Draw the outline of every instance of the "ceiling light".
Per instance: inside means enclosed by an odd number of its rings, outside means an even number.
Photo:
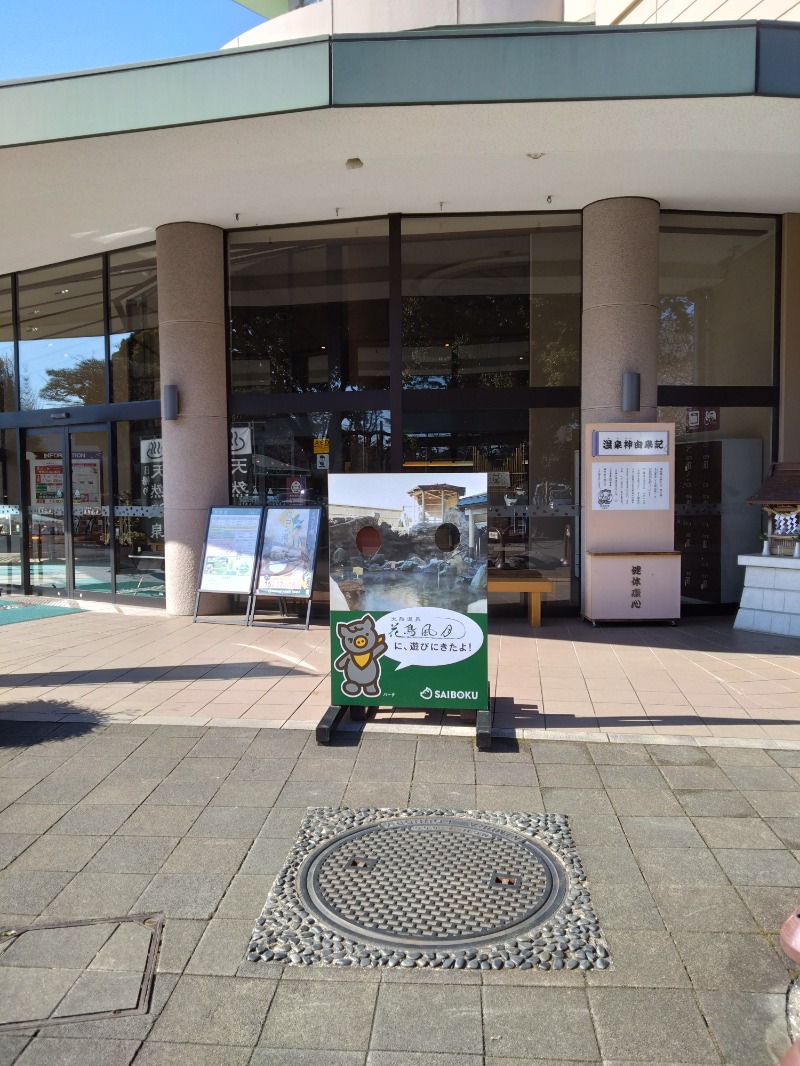
[[[69,289],[68,288],[64,288],[60,290],[60,294],[65,294],[69,293]]]
[[[364,165],[363,161],[357,157],[352,157],[346,160],[346,168],[350,170],[361,169]]]
[[[526,156],[532,160],[539,160],[546,154],[543,152],[529,152]]]

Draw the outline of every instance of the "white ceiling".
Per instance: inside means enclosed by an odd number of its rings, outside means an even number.
[[[404,213],[575,210],[597,199],[624,195],[651,196],[670,209],[780,213],[800,211],[800,100],[748,97],[734,98],[528,103],[321,110],[4,149],[0,153],[0,274],[148,241],[162,222],[195,221],[235,228],[326,218]],[[347,170],[346,159],[359,156],[365,166]]]

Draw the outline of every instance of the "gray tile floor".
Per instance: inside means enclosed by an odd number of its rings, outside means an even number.
[[[800,752],[674,744],[499,741],[493,753],[476,752],[470,738],[354,733],[323,749],[307,731],[183,726],[0,723],[0,926],[161,910],[167,917],[152,1010],[149,1016],[71,1024],[28,1036],[0,1036],[0,1065],[197,1066],[338,1066],[523,1066],[535,1063],[727,1063],[754,1066],[777,1063],[788,1045],[784,1000],[793,972],[777,945],[777,930],[800,896]],[[570,820],[614,963],[605,972],[346,971],[259,964],[237,977],[253,923],[309,805],[439,805],[566,812]],[[65,965],[54,945],[50,965]]]

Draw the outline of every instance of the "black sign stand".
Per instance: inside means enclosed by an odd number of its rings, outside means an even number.
[[[269,514],[282,510],[296,510],[301,508],[268,507],[262,526],[258,549],[256,575],[248,607],[247,624],[251,626],[273,626],[290,629],[309,629],[320,530],[322,518],[322,509],[318,507],[302,507],[303,512],[316,513],[317,518],[316,533],[310,560],[310,578],[308,588],[308,595],[281,595],[279,591],[260,591],[258,585],[260,570],[264,562],[263,555],[269,518]],[[289,617],[289,601],[307,600],[305,624],[300,623],[296,625],[284,622],[276,623],[268,621],[255,621],[256,600],[268,598],[277,599],[283,617]]]
[[[232,508],[209,508],[207,523],[198,575],[193,622],[209,622],[221,624],[247,625],[250,613],[254,585],[258,571],[256,563],[260,555],[264,521],[264,509],[260,509],[259,527],[257,533],[253,568],[250,579],[250,585],[248,590],[229,592],[217,589],[203,589],[202,586],[208,548],[208,542],[212,518],[215,512],[236,510]],[[200,597],[203,593],[209,594],[234,595],[245,595],[247,599],[244,618],[237,616],[218,615],[214,616],[198,616]],[[254,508],[241,509],[253,512]]]

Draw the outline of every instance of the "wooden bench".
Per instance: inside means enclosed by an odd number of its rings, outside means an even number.
[[[526,593],[528,598],[528,614],[529,622],[532,627],[537,628],[541,626],[541,595],[545,592],[552,592],[554,587],[552,580],[542,578],[541,574],[536,571],[488,570],[488,591],[510,591]]]

